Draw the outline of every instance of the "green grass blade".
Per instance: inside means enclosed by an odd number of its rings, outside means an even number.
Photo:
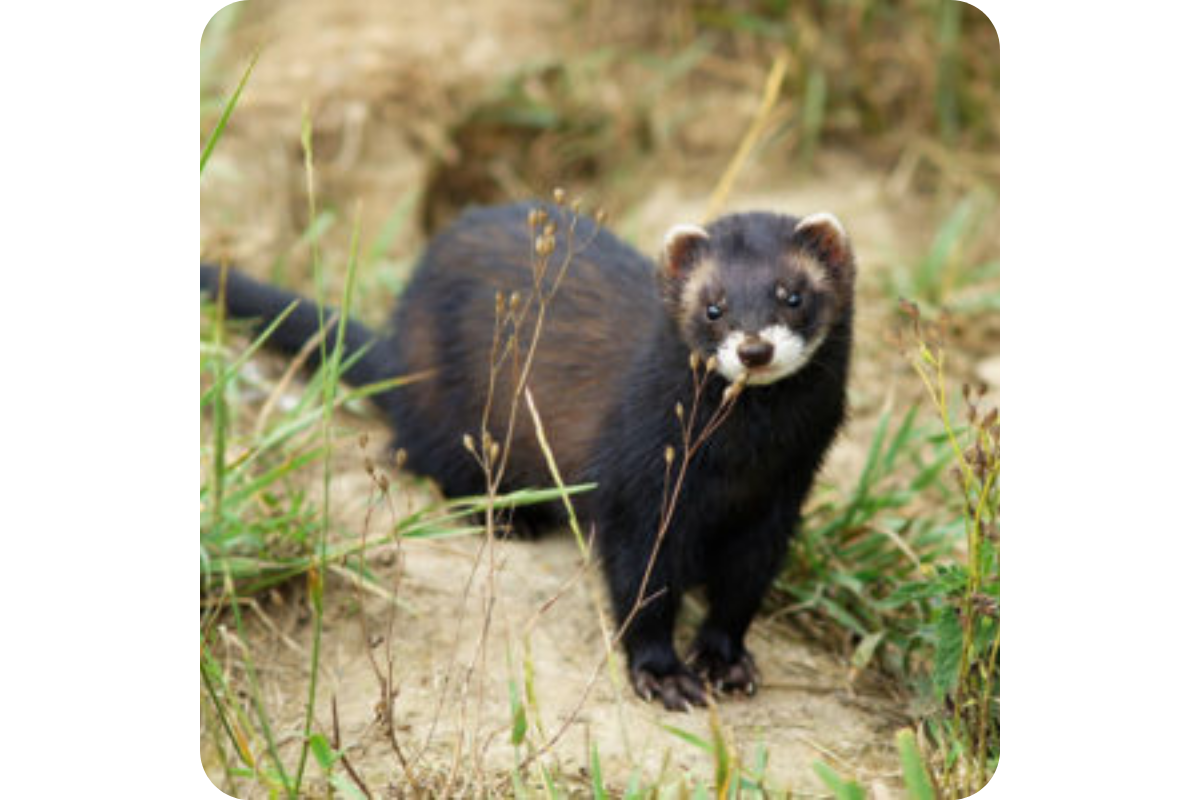
[[[714,748],[712,744],[693,733],[671,725],[663,724],[663,729],[695,747],[709,753],[714,753]]]
[[[203,149],[200,161],[200,172],[202,176],[206,165],[217,143],[223,134],[227,123],[233,111],[236,106],[262,51],[256,51],[241,78],[233,94],[225,104],[220,117],[209,137],[208,141]]]
[[[591,776],[593,796],[597,800],[608,800],[609,796],[604,786],[601,764],[598,749],[594,741],[591,748]]]
[[[814,770],[822,781],[830,790],[837,800],[865,800],[865,791],[857,784],[842,778],[836,771],[821,761],[816,761],[813,765]]]
[[[896,738],[897,744],[900,754],[903,773],[909,800],[936,800],[930,777],[917,747],[914,735],[911,730],[905,729],[898,732]]]
[[[510,679],[508,683],[509,689],[510,709],[512,717],[511,730],[511,742],[514,747],[518,747],[524,742],[528,728],[528,724],[525,706],[520,697],[516,681]]]
[[[212,402],[214,396],[221,391],[231,378],[238,373],[245,364],[258,350],[262,348],[273,333],[299,303],[298,300],[291,303],[280,314],[251,344],[228,368],[222,370],[220,375],[208,389],[201,395],[201,408],[205,407]]]

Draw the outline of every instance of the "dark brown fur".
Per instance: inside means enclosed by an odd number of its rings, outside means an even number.
[[[840,225],[818,218],[798,229],[798,218],[769,214],[737,214],[668,241],[661,269],[588,219],[549,207],[558,245],[550,256],[542,290],[566,267],[561,286],[547,309],[528,385],[543,419],[552,452],[567,483],[596,482],[599,488],[579,501],[582,518],[595,535],[636,690],[675,709],[706,701],[702,679],[719,688],[754,692],[759,677],[744,643],[746,629],[781,565],[805,495],[843,419],[853,314],[854,261]],[[517,370],[527,354],[494,362],[498,293],[505,307],[514,291],[527,301],[535,291],[529,205],[471,210],[430,243],[380,344],[357,322],[347,328],[349,347],[368,351],[350,382],[429,372],[429,379],[377,396],[412,470],[435,478],[449,496],[483,493],[484,472],[463,445],[464,433],[479,439],[482,421],[492,437],[502,438],[515,397],[514,433],[502,490],[552,483],[519,389]],[[807,342],[821,342],[807,363],[771,384],[746,386],[727,419],[690,461],[678,504],[660,543],[667,447],[683,452],[676,404],[692,405],[696,374],[688,364],[708,361],[730,330],[754,337],[768,326],[782,326]],[[676,611],[683,592],[696,584],[706,588],[710,611],[693,644],[690,665],[680,660],[672,644]],[[270,318],[295,296],[238,276],[229,288],[231,314]],[[294,353],[315,329],[315,306],[307,302],[271,342]],[[696,412],[702,421],[719,412],[727,382],[715,374],[705,383]],[[559,521],[556,505],[522,512],[519,524],[532,530]],[[515,333],[521,349],[533,342],[533,313],[528,313]],[[215,287],[215,270],[202,266],[202,286]],[[719,305],[719,319],[706,316],[708,305]],[[512,326],[499,333],[501,343],[512,336]]]

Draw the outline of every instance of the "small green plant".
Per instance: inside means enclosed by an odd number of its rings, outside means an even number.
[[[964,797],[977,791],[988,782],[999,760],[999,725],[1000,429],[998,409],[985,410],[981,403],[983,392],[964,384],[962,391],[966,421],[965,431],[952,422],[945,370],[945,354],[938,329],[923,322],[918,307],[908,302],[902,305],[911,322],[912,340],[909,357],[938,413],[954,454],[952,473],[959,504],[959,516],[967,551],[965,560],[939,566],[932,581],[911,587],[908,596],[930,595],[939,601],[926,633],[935,644],[930,692],[943,710],[926,718],[926,730],[940,761],[939,782],[944,796]]]
[[[921,631],[930,611],[926,605],[895,602],[895,595],[902,587],[922,577],[952,552],[956,529],[954,520],[926,506],[921,513],[916,509],[931,494],[941,495],[938,479],[954,457],[944,437],[931,428],[916,424],[918,409],[915,405],[896,423],[890,410],[881,415],[857,483],[847,497],[830,496],[809,513],[793,551],[793,558],[777,585],[790,602],[788,611],[800,621],[815,624],[832,637],[843,640],[847,635],[856,641],[851,664],[859,671],[871,663],[881,663],[895,674],[908,674],[910,657],[922,648]]]

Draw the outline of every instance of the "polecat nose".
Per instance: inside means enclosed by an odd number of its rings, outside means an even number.
[[[743,343],[738,347],[737,354],[744,365],[751,368],[764,366],[771,361],[773,354],[773,345],[769,342],[758,340],[751,340]]]

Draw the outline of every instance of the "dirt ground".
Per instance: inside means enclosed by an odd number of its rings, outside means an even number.
[[[713,719],[706,713],[673,714],[637,700],[626,685],[622,662],[607,670],[601,618],[603,587],[566,534],[534,542],[488,542],[478,537],[407,542],[375,553],[373,567],[384,585],[397,587],[396,603],[335,573],[328,580],[317,728],[333,736],[332,699],[336,701],[341,747],[368,786],[408,787],[405,773],[454,782],[446,790],[471,796],[490,786],[505,795],[513,758],[508,682],[530,668],[541,718],[531,721],[532,741],[555,740],[552,753],[568,774],[582,775],[595,745],[611,787],[622,787],[635,768],[648,777],[711,776],[712,758],[663,726],[674,726],[711,740]],[[304,289],[308,250],[301,238],[309,219],[299,136],[303,107],[312,111],[317,198],[341,210],[321,241],[327,265],[345,264],[356,208],[365,243],[376,241],[394,218],[402,222],[379,257],[381,275],[401,275],[427,237],[420,214],[399,211],[424,201],[445,165],[468,155],[453,133],[466,108],[486,101],[499,76],[585,46],[569,4],[538,0],[520,3],[363,0],[353,4],[255,1],[226,33],[210,25],[211,79],[220,87],[232,85],[253,48],[262,46],[259,64],[202,182],[201,254]],[[767,771],[771,785],[821,794],[811,763],[820,759],[871,788],[876,797],[899,796],[893,733],[905,722],[903,697],[868,678],[851,684],[847,659],[811,644],[783,623],[760,618],[749,637],[764,678],[758,697],[723,702],[714,716],[747,764],[760,744],[771,753]],[[880,289],[883,270],[922,251],[935,225],[929,206],[905,197],[888,170],[849,155],[825,152],[800,182],[771,160],[751,161],[729,199],[728,209],[832,210],[847,224],[859,255],[862,297],[851,399],[853,419],[826,465],[825,483],[852,485],[880,410],[916,396],[909,369],[885,335],[896,315]],[[703,103],[720,108],[730,123],[685,136],[687,152],[664,157],[660,171],[624,179],[615,190],[614,226],[649,252],[670,224],[702,219],[708,194],[753,115],[762,74],[730,70]],[[302,590],[282,591],[261,599],[244,641],[222,632],[230,675],[240,675],[240,653],[252,652],[285,758],[294,759],[303,718],[312,628]],[[382,507],[367,515],[373,488],[352,435],[338,448],[333,489],[334,523],[356,533],[383,533],[392,514]],[[390,656],[395,672],[394,720],[407,767],[396,757],[377,719],[381,690],[375,667]],[[370,320],[382,317],[400,277],[368,279],[361,314]],[[369,454],[382,461],[386,430],[370,416],[344,414],[341,426],[370,434]],[[959,366],[963,373],[999,384],[998,352],[977,352]],[[608,205],[609,187],[602,175],[577,180],[569,188]],[[397,497],[420,506],[428,492],[392,469]],[[210,745],[201,749],[214,782],[223,780]],[[613,38],[637,36],[633,23],[613,28]],[[598,104],[621,104],[620,92],[600,92]],[[509,189],[545,190],[532,178]],[[695,623],[699,610],[690,608],[684,622]]]
[[[674,714],[638,700],[627,688],[620,659],[607,671],[603,631],[596,611],[604,590],[593,569],[581,573],[580,552],[571,537],[557,536],[536,542],[499,542],[494,551],[480,538],[404,542],[401,557],[382,553],[373,564],[385,581],[397,581],[400,602],[389,641],[390,601],[375,593],[362,593],[346,580],[330,581],[318,703],[320,728],[332,738],[331,698],[336,697],[341,743],[362,779],[371,787],[408,785],[377,716],[382,693],[376,666],[384,672],[390,650],[397,689],[394,717],[399,739],[419,785],[440,786],[457,763],[453,792],[471,796],[495,785],[503,796],[513,759],[508,681],[533,677],[539,713],[531,716],[532,742],[554,741],[553,755],[567,776],[582,775],[592,746],[598,750],[611,788],[623,787],[635,768],[649,781],[662,774],[671,779],[711,779],[711,756],[664,729],[669,724],[710,741],[712,720],[707,713]],[[773,786],[814,791],[819,788],[810,765],[818,759],[880,787],[895,787],[898,777],[891,737],[905,719],[902,704],[883,687],[849,684],[846,663],[806,643],[788,627],[762,618],[749,637],[765,679],[755,698],[724,700],[715,712],[726,738],[749,764],[759,744],[771,754],[767,774]],[[268,714],[293,733],[301,729],[311,624],[299,592],[253,616],[249,640],[268,699]],[[365,478],[360,487],[341,486],[345,494],[363,496],[370,490]],[[686,626],[699,622],[696,607],[685,613]],[[296,739],[282,748],[294,758]]]

